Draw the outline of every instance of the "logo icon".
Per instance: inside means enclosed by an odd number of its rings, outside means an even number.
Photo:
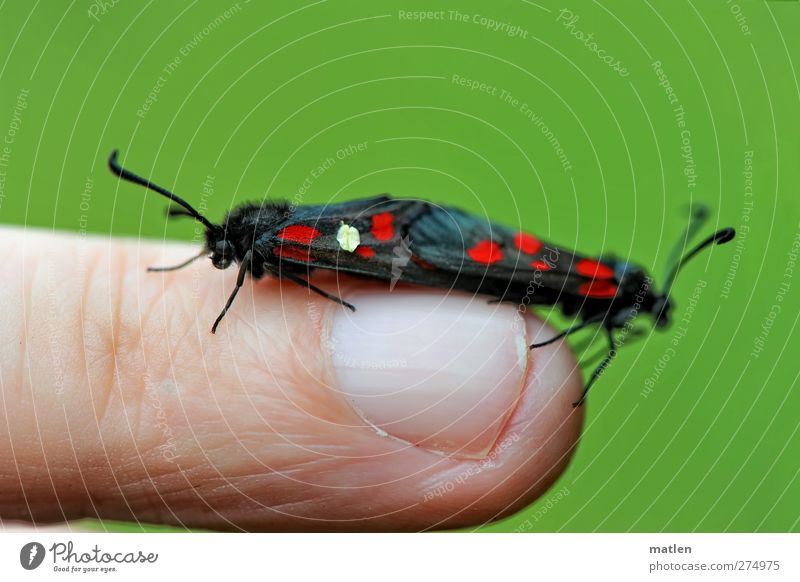
[[[45,549],[43,545],[37,542],[29,542],[23,546],[20,552],[20,562],[23,568],[27,570],[33,570],[40,566],[45,557]]]
[[[399,245],[395,246],[393,250],[394,256],[391,261],[391,270],[390,291],[392,291],[402,276],[405,267],[411,259],[413,254],[410,247],[412,243],[408,235],[406,235],[401,240]]]

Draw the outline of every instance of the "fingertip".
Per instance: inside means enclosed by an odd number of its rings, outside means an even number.
[[[557,481],[569,464],[578,442],[583,422],[583,408],[573,408],[572,403],[581,392],[582,382],[580,368],[568,343],[561,339],[549,345],[528,351],[529,356],[525,385],[515,408],[494,446],[484,459],[471,463],[462,463],[447,470],[440,478],[440,483],[457,482],[462,474],[475,475],[453,490],[452,496],[442,496],[440,512],[448,516],[434,527],[445,528],[475,526],[509,516],[535,501]],[[528,339],[546,339],[558,332],[538,318],[529,314],[525,319]]]
[[[535,350],[526,349],[535,339],[546,340],[558,332],[533,315],[522,315],[510,305],[488,305],[466,295],[441,293],[414,288],[388,294],[367,288],[355,292],[359,316],[338,312],[334,319],[333,337],[338,339],[334,355],[335,384],[361,417],[382,430],[356,442],[366,457],[388,439],[395,439],[394,451],[373,459],[374,475],[393,480],[402,478],[403,488],[387,487],[398,503],[411,503],[413,508],[403,515],[412,529],[465,527],[498,519],[524,507],[545,492],[566,468],[581,431],[583,411],[571,406],[581,393],[581,373],[569,345],[562,340]],[[375,507],[391,507],[395,504],[384,500]],[[393,523],[386,522],[380,528],[393,529]]]

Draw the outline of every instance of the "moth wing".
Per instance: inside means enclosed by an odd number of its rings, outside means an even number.
[[[530,284],[547,287],[557,293],[566,293],[585,297],[610,298],[616,293],[617,282],[614,278],[613,266],[575,254],[545,242],[535,235],[511,229],[457,209],[436,207],[415,221],[409,232],[415,254],[435,269],[448,271],[460,277],[484,280],[483,287],[501,289],[526,287]]]
[[[531,234],[512,230],[457,209],[441,207],[424,201],[380,196],[372,198],[323,206],[303,206],[296,209],[285,228],[278,231],[271,246],[282,262],[329,269],[376,278],[438,287],[468,289],[500,296],[510,291],[519,294],[531,283],[547,289],[549,295],[565,293],[586,297],[611,298],[617,293],[612,266],[586,258],[545,243]]]
[[[278,231],[272,244],[274,253],[283,261],[385,279],[391,278],[395,257],[403,251],[409,226],[421,215],[429,211],[430,204],[423,201],[407,199],[394,199],[387,195],[329,205],[302,206],[296,209],[290,217],[290,224]],[[295,238],[286,234],[299,233]]]

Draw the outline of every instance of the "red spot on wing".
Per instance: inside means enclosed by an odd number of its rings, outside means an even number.
[[[291,245],[283,245],[275,247],[273,252],[280,258],[292,259],[304,262],[310,262],[312,259],[309,250],[307,249]]]
[[[436,270],[435,266],[429,262],[415,255],[412,255],[410,260],[422,268],[429,270]]]
[[[371,232],[376,239],[380,241],[385,241],[389,240],[394,236],[393,215],[388,212],[384,212],[373,215],[371,221],[372,221]]]
[[[305,245],[309,245],[317,238],[322,236],[322,232],[312,227],[304,225],[290,225],[280,230],[276,235],[283,240]]]
[[[485,264],[491,264],[499,261],[503,259],[502,251],[499,244],[490,240],[485,240],[477,242],[477,244],[467,251],[468,256],[474,261]]]
[[[614,272],[612,268],[595,260],[587,259],[582,259],[575,267],[576,272],[584,276],[596,279],[610,279],[614,277]]]
[[[578,291],[581,295],[592,298],[613,298],[617,292],[617,286],[608,281],[602,280],[595,280],[581,285]]]
[[[369,258],[375,256],[376,252],[373,248],[368,246],[361,245],[356,248],[354,252],[359,256],[366,258]]]
[[[548,271],[553,267],[548,263],[541,260],[535,260],[529,264],[530,266],[537,270],[542,271]]]
[[[513,241],[514,245],[521,251],[528,254],[533,254],[537,252],[542,248],[543,244],[542,242],[532,235],[520,232],[514,236]]]

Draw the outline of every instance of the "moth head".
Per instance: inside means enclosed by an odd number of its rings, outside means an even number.
[[[206,230],[206,247],[209,253],[209,256],[214,267],[218,269],[227,269],[234,261],[236,257],[236,249],[233,243],[226,237],[225,232],[221,227]]]
[[[663,328],[669,324],[669,316],[672,306],[667,295],[660,295],[655,297],[650,312],[654,319],[656,327]]]
[[[227,269],[233,262],[235,258],[235,250],[233,245],[227,240],[224,239],[216,243],[211,255],[212,264],[219,269]]]
[[[223,226],[213,224],[186,201],[162,187],[122,167],[118,161],[118,153],[115,149],[111,155],[108,162],[112,172],[122,179],[140,185],[165,197],[178,205],[168,209],[168,217],[189,217],[201,223],[206,229],[206,248],[215,267],[219,269],[226,269],[233,263],[236,257],[236,248],[226,236],[226,231]]]

